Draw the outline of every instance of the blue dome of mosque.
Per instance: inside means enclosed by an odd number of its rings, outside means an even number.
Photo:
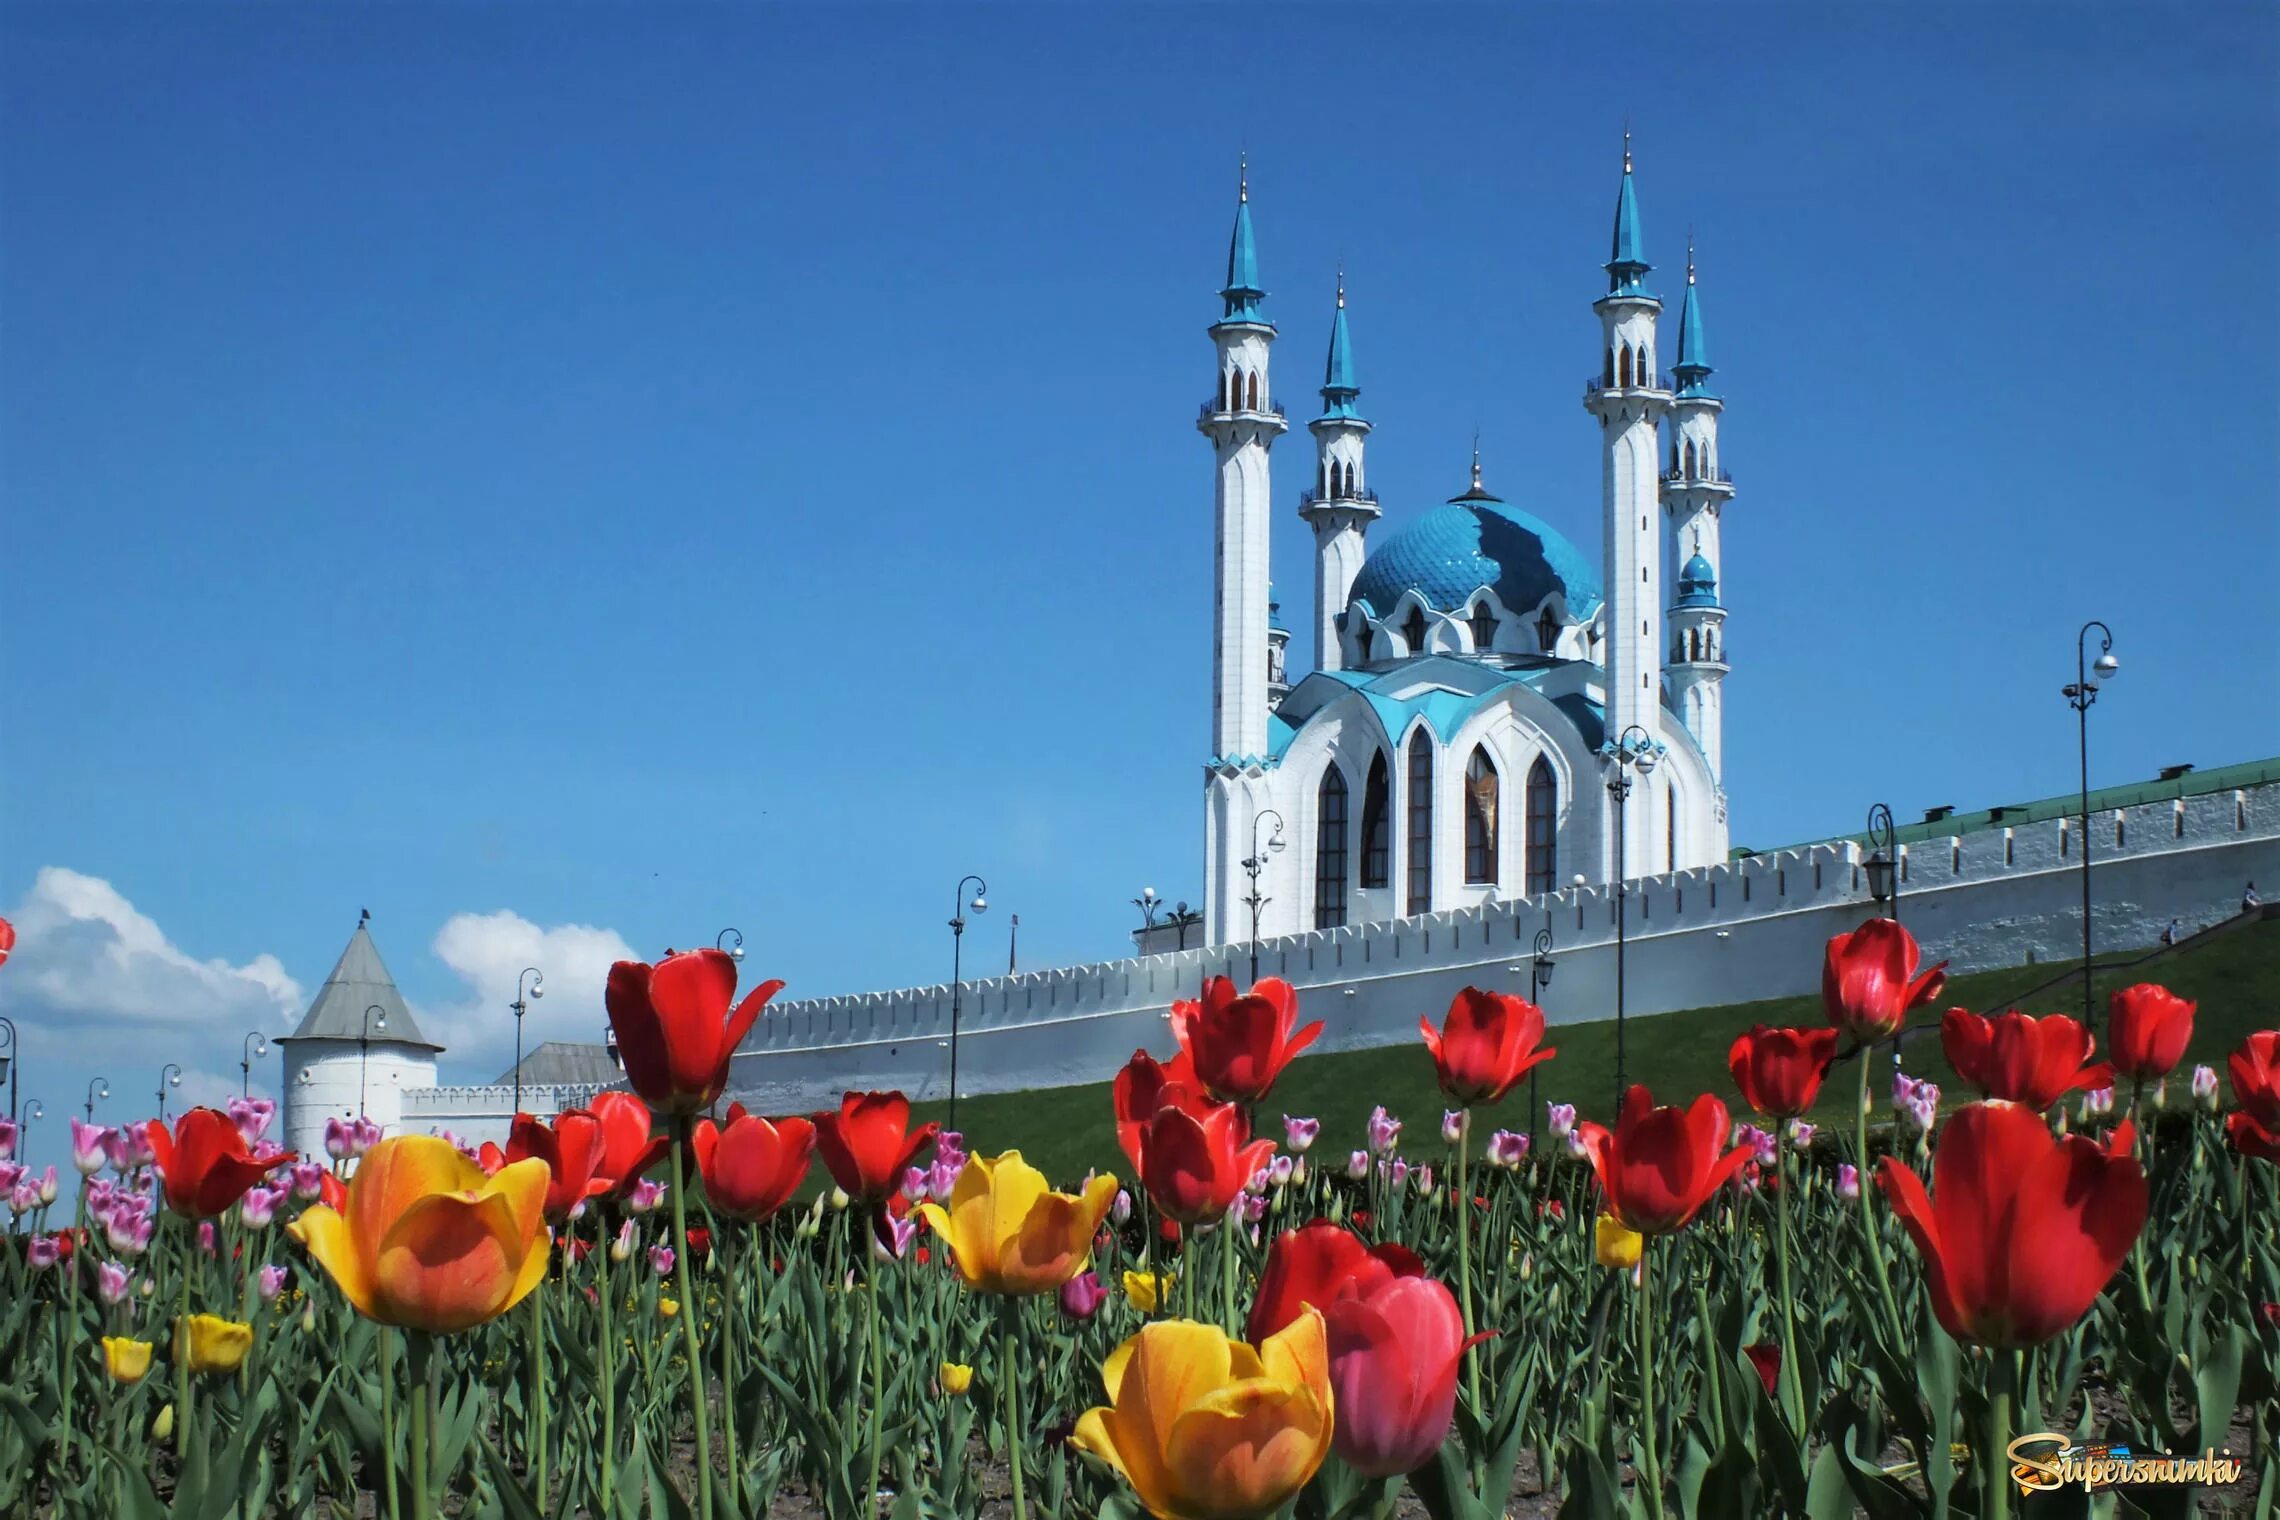
[[[1353,584],[1349,605],[1366,601],[1377,616],[1388,616],[1405,593],[1413,590],[1437,612],[1458,612],[1483,585],[1494,591],[1508,613],[1529,613],[1554,591],[1563,594],[1570,618],[1587,618],[1603,601],[1598,572],[1568,539],[1540,520],[1480,490],[1476,481],[1474,489],[1421,517],[1370,551]]]
[[[1682,567],[1679,579],[1679,594],[1676,606],[1683,608],[1715,608],[1719,606],[1714,570],[1706,558],[1697,552]]]

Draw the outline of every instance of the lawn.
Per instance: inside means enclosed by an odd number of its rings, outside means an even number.
[[[1423,1044],[1413,1041],[1367,1050],[1301,1056],[1258,1113],[1262,1132],[1281,1140],[1280,1114],[1313,1115],[1324,1122],[1316,1153],[1339,1161],[1360,1144],[1371,1108],[1381,1103],[1403,1121],[1412,1151],[1438,1149],[1437,1127],[1445,1105]],[[2107,992],[2138,981],[2155,980],[2201,1004],[2187,1061],[2223,1068],[2224,1055],[2254,1029],[2272,1027],[2280,1002],[2280,920],[2266,920],[2190,945],[2141,965],[2101,968],[2095,982],[2101,1021]],[[1074,1179],[1089,1168],[1129,1171],[1115,1143],[1110,1081],[1091,1085],[964,1098],[959,1118],[970,1145],[986,1153],[1017,1147],[1051,1176]],[[1672,1102],[1710,1091],[1738,1105],[1725,1063],[1733,1037],[1755,1024],[1816,1024],[1824,1017],[1817,995],[1666,1013],[1627,1021],[1627,1074]],[[1615,1025],[1607,1021],[1556,1028],[1549,1036],[1559,1055],[1540,1069],[1541,1100],[1574,1102],[1584,1116],[1606,1118],[1613,1100]],[[1996,1012],[2064,970],[2046,963],[1958,976],[1936,1006]],[[1905,1043],[1906,1070],[1941,1084],[1950,1100],[1965,1094],[1940,1054],[1936,1012],[1912,1029]],[[1845,1066],[1831,1076],[1816,1118],[1828,1122],[1845,1119],[1856,1080]],[[1524,1130],[1529,1120],[1525,1082],[1485,1119],[1493,1125]],[[2079,1012],[2079,986],[2071,983],[2033,997],[2029,1013]],[[942,1104],[920,1105],[920,1118],[943,1119]],[[1880,1105],[1889,1097],[1888,1080],[1875,1077]],[[1419,1009],[1439,1023],[1443,1009]],[[1171,1054],[1168,1033],[1156,1056]]]

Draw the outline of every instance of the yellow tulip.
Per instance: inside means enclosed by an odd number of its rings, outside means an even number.
[[[102,1337],[107,1374],[116,1382],[129,1385],[139,1383],[150,1371],[154,1349],[152,1343],[123,1337]]]
[[[1123,1286],[1128,1300],[1134,1308],[1143,1313],[1153,1313],[1169,1296],[1176,1282],[1175,1274],[1126,1270],[1123,1274]]]
[[[1120,1186],[1113,1176],[1097,1176],[1080,1197],[1051,1191],[1045,1177],[1013,1149],[996,1158],[972,1157],[959,1175],[946,1209],[928,1201],[917,1208],[934,1232],[953,1250],[956,1268],[969,1287],[985,1292],[1012,1295],[1055,1291],[1085,1268],[1094,1237]]]
[[[677,1300],[661,1296],[658,1301],[658,1306],[661,1316],[669,1319],[677,1316],[680,1311],[680,1305]]]
[[[955,1397],[964,1395],[969,1391],[973,1377],[973,1368],[969,1365],[944,1361],[938,1369],[938,1378],[942,1391],[947,1395]]]
[[[1111,1354],[1101,1368],[1111,1403],[1083,1414],[1071,1439],[1075,1445],[1113,1467],[1152,1514],[1163,1520],[1219,1520],[1270,1515],[1291,1499],[1317,1472],[1331,1449],[1334,1406],[1323,1317],[1309,1305],[1295,1321],[1254,1349],[1210,1325],[1168,1320],[1149,1325]]]
[[[483,1324],[512,1308],[542,1281],[549,1261],[543,1211],[551,1171],[543,1157],[517,1161],[488,1176],[449,1142],[434,1136],[402,1135],[383,1140],[363,1157],[349,1184],[344,1213],[320,1204],[305,1209],[288,1228],[363,1316],[385,1324],[437,1332],[459,1331]]]
[[[154,1420],[151,1433],[154,1439],[163,1442],[170,1440],[173,1431],[175,1411],[173,1403],[164,1405]]]
[[[1595,1256],[1601,1266],[1625,1269],[1635,1267],[1640,1262],[1644,1236],[1631,1230],[1611,1213],[1603,1213],[1597,1217],[1595,1232]]]
[[[175,1357],[179,1360],[186,1360],[190,1371],[200,1373],[227,1373],[237,1370],[252,1344],[252,1328],[250,1324],[228,1321],[210,1314],[197,1314],[187,1319],[187,1351],[184,1347],[185,1321],[176,1321]]]

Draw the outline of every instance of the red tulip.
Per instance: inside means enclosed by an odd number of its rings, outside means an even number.
[[[2280,1165],[2280,1133],[2264,1128],[2246,1111],[2238,1111],[2226,1117],[2226,1131],[2235,1149],[2243,1156],[2261,1159]]]
[[[1744,1346],[1744,1353],[1759,1377],[1767,1394],[1771,1396],[1776,1394],[1783,1357],[1782,1347],[1778,1342],[1766,1341]]]
[[[709,1117],[696,1125],[691,1142],[707,1198],[716,1214],[756,1222],[772,1216],[793,1196],[807,1174],[816,1143],[817,1128],[807,1119],[787,1118],[774,1122],[746,1113],[740,1104],[731,1104],[726,1125],[717,1126]]]
[[[1199,1087],[1191,1056],[1182,1047],[1169,1062],[1160,1064],[1144,1050],[1136,1050],[1114,1079],[1113,1092],[1118,1142],[1136,1174],[1139,1168],[1141,1131],[1160,1105],[1161,1095],[1167,1085],[1176,1084],[1192,1089]]]
[[[2108,1036],[2109,1052],[2117,1071],[2139,1082],[2164,1078],[2180,1064],[2192,1033],[2196,1003],[2179,997],[2157,984],[2143,983],[2115,991],[2109,1001]]]
[[[348,1184],[330,1171],[326,1171],[319,1178],[320,1203],[338,1213],[344,1212],[347,1206]]]
[[[1319,1036],[1324,1026],[1320,1020],[1293,1034],[1298,1008],[1297,991],[1279,978],[1261,979],[1249,993],[1238,995],[1230,978],[1214,976],[1205,983],[1200,1001],[1176,1001],[1171,1009],[1173,1030],[1203,1085],[1216,1097],[1230,1102],[1253,1103],[1263,1100],[1284,1068]]]
[[[731,1011],[737,983],[736,962],[723,952],[711,949],[669,956],[656,966],[630,961],[615,963],[609,974],[604,997],[630,1086],[653,1107],[683,1117],[709,1109],[726,1086],[731,1057],[769,1000],[784,984],[779,980],[764,982]]]
[[[559,1228],[586,1199],[606,1191],[607,1184],[594,1178],[594,1166],[600,1145],[601,1125],[590,1112],[574,1109],[560,1113],[551,1127],[528,1113],[515,1115],[503,1159],[508,1164],[534,1157],[546,1161],[550,1177],[543,1208],[546,1219]],[[485,1166],[487,1173],[497,1169]]]
[[[2229,1079],[2240,1111],[2266,1132],[2280,1132],[2280,1031],[2266,1030],[2250,1034],[2228,1058]]]
[[[1357,1235],[1327,1220],[1317,1219],[1298,1229],[1282,1232],[1271,1244],[1246,1329],[1246,1338],[1256,1346],[1297,1319],[1307,1303],[1327,1313],[1341,1299],[1365,1295],[1397,1277],[1421,1277],[1425,1268],[1414,1252],[1398,1244],[1366,1245]]]
[[[2113,1085],[2113,1066],[2105,1063],[2086,1065],[2096,1042],[2078,1020],[2060,1013],[2038,1019],[2014,1010],[1989,1019],[1960,1008],[1949,1009],[1941,1024],[1942,1044],[1949,1064],[1963,1080],[1991,1098],[2016,1102],[2041,1112],[2076,1088],[2095,1090]]]
[[[1165,1218],[1190,1226],[1219,1220],[1274,1150],[1272,1140],[1252,1140],[1243,1110],[1232,1104],[1199,1103],[1175,1084],[1143,1133],[1139,1171],[1143,1185]]]
[[[1590,1122],[1579,1123],[1575,1131],[1606,1195],[1609,1209],[1624,1226],[1641,1235],[1667,1234],[1683,1228],[1726,1180],[1752,1158],[1752,1147],[1745,1146],[1720,1154],[1731,1130],[1725,1105],[1714,1096],[1702,1095],[1689,1108],[1656,1107],[1645,1085],[1633,1085],[1626,1093],[1615,1130]]]
[[[1758,1025],[1736,1039],[1729,1052],[1729,1069],[1742,1096],[1754,1111],[1778,1119],[1797,1117],[1811,1109],[1835,1053],[1838,1031],[1834,1028],[1777,1028]]]
[[[213,1219],[227,1210],[274,1169],[298,1159],[295,1152],[281,1152],[256,1159],[234,1120],[220,1110],[200,1106],[182,1114],[171,1134],[161,1121],[148,1121],[145,1132],[155,1163],[162,1175],[167,1203],[177,1213],[191,1219]]]
[[[1465,1108],[1498,1101],[1534,1066],[1555,1056],[1556,1049],[1536,1049],[1544,1034],[1544,1020],[1540,1008],[1519,997],[1466,986],[1453,999],[1439,1033],[1422,1017],[1419,1028],[1437,1069],[1442,1091]]]
[[[1334,1450],[1352,1469],[1371,1477],[1408,1474],[1432,1459],[1447,1437],[1453,1417],[1460,1361],[1466,1349],[1489,1335],[1465,1337],[1455,1296],[1441,1283],[1421,1275],[1384,1279],[1362,1295],[1344,1297],[1324,1310],[1337,1415],[1333,1433]]]
[[[630,1092],[614,1090],[595,1095],[587,1109],[600,1124],[601,1136],[596,1158],[595,1177],[606,1184],[605,1192],[615,1197],[629,1191],[651,1167],[665,1158],[671,1143],[670,1136],[653,1135],[654,1119],[647,1104]]]
[[[1889,1156],[1881,1162],[1878,1183],[1919,1249],[1934,1310],[1941,1324],[1956,1339],[1993,1347],[2031,1347],[2076,1324],[2106,1286],[2140,1234],[2147,1210],[2147,1180],[2131,1153],[2135,1126],[2124,1120],[2101,1145],[2081,1136],[2054,1137],[2036,1110],[2014,1102],[1992,1101],[1965,1106],[1949,1120],[1935,1156],[1932,1195],[1908,1166]]]
[[[1945,961],[1918,975],[1919,947],[1908,931],[1892,919],[1874,917],[1852,932],[1838,934],[1827,941],[1822,994],[1829,1021],[1858,1044],[1874,1044],[1893,1035],[1904,1023],[1907,1012],[1934,999],[1945,984]]]
[[[892,1196],[900,1186],[903,1172],[918,1152],[934,1140],[941,1127],[932,1121],[913,1131],[909,1128],[909,1100],[898,1092],[845,1093],[839,1112],[814,1115],[816,1145],[837,1185],[857,1202],[878,1203]]]

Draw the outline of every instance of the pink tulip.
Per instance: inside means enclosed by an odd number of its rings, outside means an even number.
[[[1364,1180],[1369,1174],[1371,1163],[1368,1152],[1361,1150],[1351,1151],[1346,1170],[1347,1179],[1358,1182]]]
[[[261,1140],[276,1111],[275,1103],[267,1099],[242,1098],[228,1101],[226,1111],[249,1147],[257,1145]]]
[[[1441,1133],[1445,1143],[1453,1147],[1459,1143],[1464,1134],[1466,1122],[1466,1111],[1462,1109],[1444,1111]]]
[[[638,1234],[636,1226],[630,1218],[622,1222],[616,1235],[609,1245],[609,1259],[615,1263],[623,1263],[630,1260],[638,1248]]]
[[[51,1163],[44,1169],[39,1182],[40,1199],[43,1205],[52,1205],[59,1195],[59,1185],[57,1167]]]
[[[871,1242],[874,1259],[884,1263],[905,1258],[917,1234],[918,1223],[915,1218],[883,1215],[872,1233]]]
[[[905,1169],[900,1192],[914,1203],[925,1201],[929,1196],[929,1170],[924,1168],[913,1166]]]
[[[116,1305],[126,1300],[131,1292],[131,1272],[123,1263],[113,1260],[104,1262],[98,1267],[96,1284],[98,1295],[105,1304]]]
[[[249,1228],[263,1228],[272,1223],[277,1206],[287,1194],[285,1189],[272,1189],[259,1184],[248,1190],[240,1200],[239,1209],[243,1224]]]
[[[671,1246],[660,1244],[651,1247],[648,1256],[650,1268],[660,1277],[672,1274],[676,1259],[674,1250]]]
[[[152,1212],[146,1207],[121,1199],[110,1211],[104,1222],[104,1235],[111,1249],[123,1256],[139,1256],[147,1250],[151,1242],[154,1222]]]
[[[1120,1188],[1110,1208],[1110,1218],[1113,1224],[1120,1228],[1130,1220],[1134,1207],[1130,1191]]]
[[[1286,1149],[1293,1154],[1303,1154],[1312,1146],[1319,1134],[1320,1126],[1318,1119],[1310,1117],[1295,1118],[1286,1114],[1283,1118],[1286,1131]]]
[[[1851,1163],[1843,1163],[1839,1165],[1836,1189],[1839,1197],[1847,1201],[1856,1201],[1860,1195],[1860,1175],[1857,1167]]]
[[[328,1172],[322,1163],[307,1161],[294,1163],[289,1170],[290,1187],[293,1197],[304,1202],[314,1202],[322,1196],[324,1178]]]
[[[664,1201],[666,1190],[664,1183],[644,1178],[627,1193],[626,1206],[629,1212],[635,1215],[646,1215],[656,1210]]]
[[[9,1191],[9,1205],[13,1213],[20,1215],[32,1213],[41,1206],[38,1183],[28,1180],[18,1180]]]
[[[257,1277],[257,1291],[264,1302],[273,1302],[282,1291],[288,1276],[287,1269],[280,1265],[263,1265]]]
[[[105,1127],[86,1124],[76,1117],[71,1117],[70,1122],[73,1167],[84,1176],[91,1176],[102,1170],[108,1158],[106,1142],[111,1132]]]
[[[327,1118],[324,1129],[323,1147],[328,1157],[335,1161],[344,1161],[356,1155],[353,1130],[348,1122],[338,1118]]]
[[[377,1145],[383,1137],[382,1126],[361,1114],[354,1120],[351,1131],[355,1155],[360,1157]]]
[[[4,1118],[0,1118],[0,1161],[10,1160],[14,1155],[18,1139],[18,1128],[15,1122]]]
[[[1499,1129],[1490,1136],[1486,1155],[1491,1164],[1508,1169],[1517,1169],[1523,1164],[1530,1145],[1529,1135]]]
[[[1402,1124],[1400,1120],[1390,1115],[1381,1104],[1374,1109],[1367,1126],[1368,1145],[1372,1153],[1381,1157],[1390,1153],[1397,1147]]]
[[[54,1267],[61,1258],[61,1240],[59,1236],[40,1235],[32,1237],[26,1249],[26,1258],[30,1266],[38,1271]]]
[[[1338,1299],[1325,1312],[1332,1387],[1337,1409],[1332,1441],[1339,1456],[1357,1471],[1376,1478],[1410,1473],[1430,1461],[1446,1439],[1453,1416],[1461,1357],[1467,1346],[1455,1297],[1445,1285],[1422,1276],[1397,1276],[1363,1296]]]
[[[1565,1141],[1574,1133],[1577,1116],[1575,1106],[1571,1104],[1553,1103],[1546,1106],[1549,1133],[1553,1139]]]
[[[198,1225],[197,1240],[199,1249],[209,1254],[218,1254],[217,1237],[213,1220],[201,1220]]]
[[[1091,1320],[1108,1296],[1096,1272],[1088,1270],[1064,1283],[1059,1293],[1059,1302],[1063,1313],[1073,1320],[1081,1322]]]

